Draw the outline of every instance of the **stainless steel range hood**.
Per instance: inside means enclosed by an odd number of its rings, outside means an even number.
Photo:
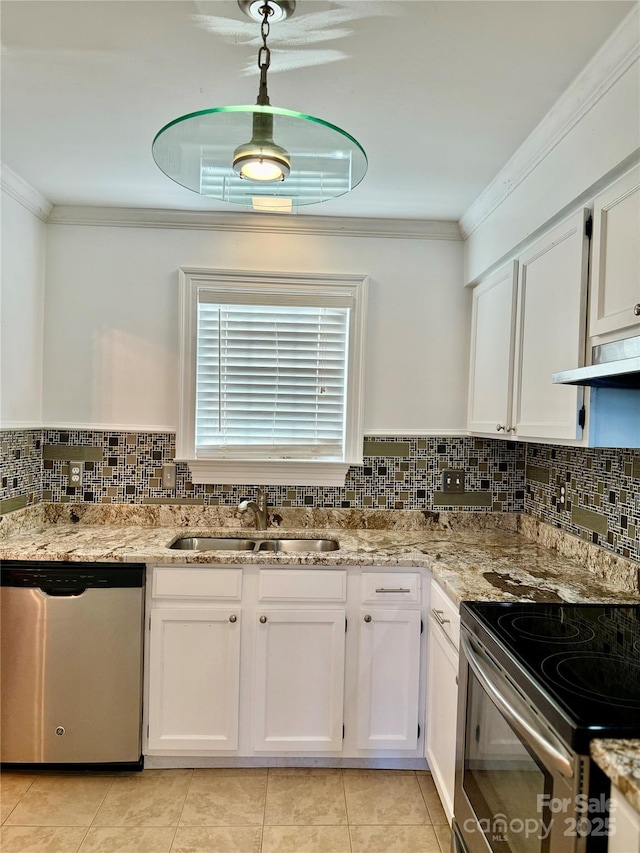
[[[568,384],[607,388],[613,388],[640,389],[640,336],[629,338],[593,347],[592,352],[592,362],[590,366],[558,372],[552,375],[552,381],[556,384]]]

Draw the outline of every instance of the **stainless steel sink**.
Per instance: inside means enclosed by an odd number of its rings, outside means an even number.
[[[169,548],[178,550],[213,551],[223,550],[228,551],[260,551],[283,552],[324,552],[338,550],[340,545],[336,540],[321,538],[298,538],[256,539],[225,537],[184,537],[175,541]]]
[[[176,540],[170,547],[171,549],[204,551],[213,550],[254,551],[256,543],[255,540],[243,538],[201,537],[187,537]]]
[[[333,551],[339,549],[339,544],[336,540],[326,539],[270,539],[259,541],[257,549],[259,551],[298,552],[320,552]]]

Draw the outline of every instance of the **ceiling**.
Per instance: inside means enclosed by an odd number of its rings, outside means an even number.
[[[457,220],[504,165],[635,4],[621,0],[385,0],[301,0],[292,19],[271,25],[270,103],[320,117],[345,129],[360,142],[368,154],[369,170],[362,183],[347,196],[299,211],[315,215]],[[2,160],[54,204],[167,208],[193,210],[231,210],[233,206],[202,197],[173,183],[158,170],[151,156],[151,141],[163,124],[186,113],[216,106],[255,103],[259,25],[244,18],[235,0],[2,0]]]

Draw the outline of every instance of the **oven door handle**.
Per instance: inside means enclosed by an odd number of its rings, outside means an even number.
[[[573,778],[574,772],[571,755],[549,731],[541,726],[539,722],[521,701],[515,690],[506,683],[504,677],[493,663],[473,641],[461,630],[460,639],[468,663],[480,683],[512,728],[528,742],[534,750],[544,757],[566,778]]]

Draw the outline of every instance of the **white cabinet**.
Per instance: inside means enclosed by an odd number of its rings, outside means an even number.
[[[458,662],[459,617],[457,607],[444,593],[436,582],[432,580],[428,634],[427,669],[428,678],[427,689],[427,720],[425,744],[425,754],[447,818],[451,823],[453,812],[456,740]]]
[[[616,787],[612,785],[611,792],[611,802],[608,847],[608,853],[640,853],[640,815],[626,799],[623,793]]]
[[[636,167],[616,181],[594,199],[590,297],[589,335],[593,337],[605,335],[613,340],[637,334],[640,327],[640,167]]]
[[[262,751],[338,751],[342,750],[345,635],[345,610],[273,610],[259,607],[257,614],[254,696],[254,749]]]
[[[418,738],[418,723],[421,616],[420,610],[384,609],[371,607],[362,611],[359,622],[358,703],[358,749],[416,750]]]
[[[419,698],[422,618],[422,578],[419,572],[383,572],[363,571],[360,581],[360,604],[357,634],[358,643],[357,682],[357,749],[364,750],[415,751],[418,744]]]
[[[588,239],[586,235],[587,210],[583,210],[552,229],[528,248],[517,260],[517,294],[515,285],[516,263],[507,265],[477,287],[473,302],[468,426],[471,432],[504,437],[556,440],[574,440],[583,438],[579,417],[583,394],[581,387],[553,385],[551,377],[554,372],[584,365],[586,322],[586,297],[588,262]]]
[[[422,590],[424,570],[380,571],[355,566],[328,568],[324,566],[282,567],[248,564],[244,566],[152,566],[147,599],[149,622],[145,677],[145,752],[154,766],[190,766],[194,755],[215,765],[216,756],[223,758],[372,758],[420,760],[424,751],[418,724],[424,719],[426,643],[421,624],[427,597]]]
[[[218,609],[208,608],[184,608],[153,609],[150,616],[149,699],[148,738],[149,748],[164,750],[236,750],[238,743],[239,681],[240,663],[240,608]]]
[[[511,262],[499,270],[474,289],[473,294],[470,373],[468,411],[468,427],[470,431],[482,433],[501,433],[505,437],[511,432],[514,358],[515,348],[517,277],[518,262]]]
[[[346,572],[342,570],[300,569],[259,569],[258,604],[254,617],[255,631],[255,646],[253,692],[253,747],[256,751],[333,752],[342,750],[345,647],[345,630]]]
[[[579,416],[583,395],[582,387],[553,385],[550,378],[555,371],[583,366],[585,349],[587,277],[588,269],[588,240],[585,226],[589,211],[583,210],[558,225],[533,244],[519,260],[519,297],[514,418],[514,432],[517,437],[560,439],[577,439],[582,437]]]

